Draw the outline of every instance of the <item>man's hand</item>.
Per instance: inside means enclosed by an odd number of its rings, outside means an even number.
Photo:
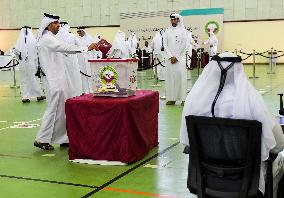
[[[100,50],[98,48],[98,44],[97,43],[93,43],[88,47],[88,51],[94,50],[98,50],[96,51]]]
[[[171,64],[174,64],[178,62],[177,58],[175,57],[171,57],[170,60],[171,60]]]

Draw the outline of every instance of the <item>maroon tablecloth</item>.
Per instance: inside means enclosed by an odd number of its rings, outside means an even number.
[[[154,147],[158,145],[158,123],[159,101],[159,96],[158,92],[146,90],[140,90],[136,92],[136,96],[124,98],[95,97],[90,94],[73,98],[66,101],[66,109],[67,131],[69,139],[69,160],[80,159],[87,159],[102,160],[119,161],[127,163],[134,162],[140,160]]]

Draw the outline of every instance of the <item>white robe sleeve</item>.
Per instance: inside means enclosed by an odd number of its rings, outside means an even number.
[[[214,46],[218,46],[218,40],[215,35],[212,45]]]
[[[209,44],[210,40],[210,37],[208,40],[204,42],[205,45]]]
[[[274,127],[272,131],[276,141],[276,146],[270,151],[273,153],[277,153],[283,150],[284,148],[284,136],[283,131],[281,127],[277,122]]]
[[[47,47],[48,48],[52,49],[53,51],[65,53],[72,54],[84,52],[87,52],[88,50],[88,48],[87,47],[83,47],[75,45],[65,43],[59,40],[55,37],[49,36],[51,37],[49,37],[43,41],[43,45]]]
[[[182,39],[186,41],[181,43],[183,44],[180,46],[180,51],[176,58],[177,58],[177,59],[180,63],[184,57],[186,53],[187,45],[187,40],[188,38],[186,33],[184,34],[183,35],[184,39]]]
[[[172,55],[168,46],[169,38],[170,40],[169,36],[168,31],[165,32],[164,41],[164,45],[165,55],[165,59],[170,59],[170,58],[174,56]]]

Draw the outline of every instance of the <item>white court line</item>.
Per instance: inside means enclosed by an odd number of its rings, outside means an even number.
[[[6,128],[1,128],[0,131],[11,128],[9,127],[4,127]]]
[[[41,126],[38,124],[32,124],[20,123],[22,124],[18,124],[10,127],[10,128],[14,128],[23,129],[23,128],[26,129],[31,128],[35,128]]]
[[[71,162],[78,163],[86,164],[95,165],[106,165],[119,166],[126,165],[128,164],[119,161],[115,161],[99,160],[83,159],[76,159],[72,160],[68,160]]]
[[[149,168],[156,169],[160,166],[157,165],[147,164],[142,167]]]
[[[16,122],[19,123],[30,123],[42,120],[40,119],[36,119],[34,120],[33,120],[25,122]],[[12,125],[7,127],[1,128],[0,127],[0,131],[11,128],[15,127],[15,125]],[[14,123],[16,123],[15,121]]]
[[[23,123],[24,124],[33,122],[42,120],[40,119],[35,119],[37,120],[26,121],[28,122],[23,121],[19,122],[12,122],[15,124],[19,124]]]

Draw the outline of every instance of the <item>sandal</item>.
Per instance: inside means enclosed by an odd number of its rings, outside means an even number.
[[[54,147],[48,143],[42,143],[35,141],[34,144],[34,146],[44,150],[54,150]]]
[[[38,102],[46,99],[46,97],[44,96],[39,96],[41,97],[37,97],[37,100]]]
[[[22,99],[22,102],[25,103],[29,103],[31,101],[28,99]]]

